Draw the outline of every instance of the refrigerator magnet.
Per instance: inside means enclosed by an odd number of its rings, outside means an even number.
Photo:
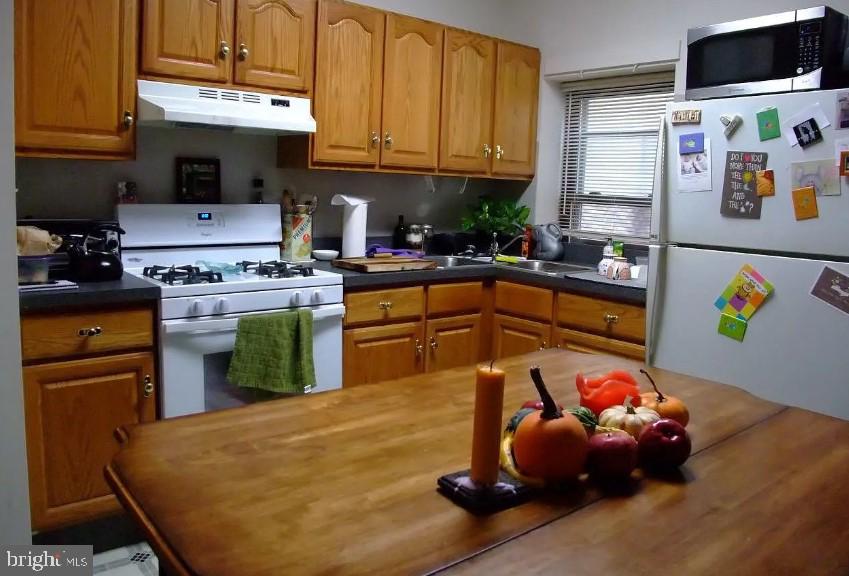
[[[760,170],[756,172],[756,185],[757,197],[775,196],[775,192],[774,173],[772,169],[765,170]]]
[[[841,193],[838,170],[831,158],[819,160],[812,160],[791,163],[791,189],[813,187],[817,196],[839,196]]]
[[[704,133],[692,133],[690,134],[684,134],[679,136],[679,155],[701,153],[705,151]]]
[[[825,265],[810,294],[823,301],[844,313],[849,315],[849,276],[843,274]]]
[[[839,172],[841,176],[849,176],[849,151],[841,151],[840,155],[840,159]]]
[[[780,137],[781,133],[780,128],[778,112],[777,108],[773,107],[767,107],[756,113],[759,137],[760,141],[764,141]]]
[[[728,314],[721,314],[718,329],[718,333],[740,342],[743,341],[747,327],[747,321]]]
[[[817,120],[813,118],[809,118],[806,120],[793,126],[793,130],[799,145],[804,149],[818,142],[822,141],[822,136]]]
[[[730,138],[743,122],[742,117],[738,114],[725,114],[720,116],[719,121],[725,126],[724,131],[725,138]]]
[[[817,218],[818,218],[818,209],[815,191],[815,187],[796,188],[792,192],[792,198],[796,221]]]
[[[772,292],[775,287],[766,279],[751,265],[745,263],[715,302],[714,306],[723,314],[732,316],[744,320],[749,320],[764,301]]]

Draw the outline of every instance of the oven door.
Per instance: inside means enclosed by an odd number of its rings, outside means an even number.
[[[166,418],[239,406],[269,397],[266,395],[258,396],[254,390],[240,388],[229,383],[226,377],[235,342],[238,319],[247,315],[273,313],[277,311],[263,311],[254,313],[226,315],[210,318],[166,320],[161,323],[162,369],[162,414]],[[316,385],[310,392],[324,391],[341,388],[342,380],[342,320],[345,309],[343,303],[310,308],[313,312],[313,353],[315,360]]]
[[[788,92],[794,90],[794,80],[798,85],[801,77],[810,75],[809,83],[818,85],[819,69],[809,74],[799,68],[800,48],[799,44],[800,34],[794,11],[688,30],[686,86],[685,99],[704,99],[766,93]]]

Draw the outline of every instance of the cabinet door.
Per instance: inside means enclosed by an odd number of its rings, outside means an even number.
[[[23,373],[32,522],[34,529],[41,530],[78,522],[121,509],[103,478],[103,469],[117,451],[118,445],[113,433],[118,426],[155,420],[154,362],[152,353],[137,353],[24,367]]]
[[[137,5],[135,0],[15,0],[15,93],[16,146],[19,153],[75,156],[130,157],[134,148],[135,87],[137,48]]]
[[[316,0],[238,0],[236,15],[235,66],[234,81],[239,84],[306,93],[311,89],[314,58],[316,6]]]
[[[634,343],[568,329],[559,328],[555,332],[555,342],[557,347],[587,353],[608,353],[640,360],[645,360],[645,347]]]
[[[399,378],[421,372],[424,366],[424,323],[416,322],[344,330],[343,362],[344,366],[343,383],[345,387],[377,382]]]
[[[148,74],[217,82],[226,82],[229,78],[229,72],[234,55],[233,44],[233,24],[234,0],[145,0],[143,10],[143,30],[142,71]]]
[[[480,345],[480,314],[467,315],[428,320],[427,325],[427,368],[428,372],[475,364],[478,360]]]
[[[493,139],[494,145],[492,167],[492,172],[496,174],[522,176],[532,176],[534,172],[536,148],[538,95],[540,68],[540,55],[537,49],[499,41],[497,53],[497,66]]]
[[[493,318],[494,348],[494,358],[496,359],[523,354],[547,348],[550,340],[551,328],[549,324],[531,321],[498,314],[495,314]]]
[[[382,117],[383,143],[380,166],[395,167],[436,168],[437,163],[443,40],[443,27],[436,23],[390,14],[386,18],[385,62],[383,84],[383,112]]]
[[[495,53],[495,40],[468,32],[448,29],[445,34],[445,50],[443,74],[439,165],[440,169],[485,173],[489,170],[492,141],[492,117]]]
[[[314,136],[313,161],[376,166],[379,159],[381,94],[385,16],[382,12],[362,6],[329,0],[321,0],[319,4],[315,88],[315,111],[317,130]]]

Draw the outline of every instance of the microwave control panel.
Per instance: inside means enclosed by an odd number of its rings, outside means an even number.
[[[822,21],[812,21],[799,24],[798,47],[798,66],[796,70],[797,74],[806,74],[821,67],[822,63]]]

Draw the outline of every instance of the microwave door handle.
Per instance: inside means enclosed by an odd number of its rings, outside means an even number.
[[[225,332],[236,330],[239,318],[253,315],[273,313],[275,311],[262,311],[217,319],[205,320],[179,321],[175,322],[165,321],[162,325],[162,329],[165,334],[196,334]],[[343,304],[337,304],[312,308],[314,321],[344,316],[345,308]]]

